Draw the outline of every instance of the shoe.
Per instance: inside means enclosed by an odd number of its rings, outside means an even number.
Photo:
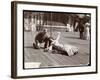
[[[45,47],[44,52],[48,52],[48,49],[46,48]]]

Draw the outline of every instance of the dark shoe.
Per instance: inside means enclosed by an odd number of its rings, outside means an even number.
[[[36,49],[40,49],[39,45],[38,47],[34,42],[33,44],[33,48]]]
[[[45,47],[44,52],[48,52],[48,49],[46,48]]]

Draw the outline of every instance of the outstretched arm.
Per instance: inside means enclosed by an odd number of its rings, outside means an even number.
[[[60,34],[62,33],[58,32],[57,31],[58,35],[56,39],[56,41],[58,41],[60,37]]]

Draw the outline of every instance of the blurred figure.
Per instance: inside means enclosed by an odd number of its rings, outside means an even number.
[[[80,35],[80,39],[84,39],[84,25],[82,21],[80,21],[78,26],[79,28]]]
[[[84,39],[87,40],[89,39],[90,33],[89,31],[90,23],[85,23],[84,34]]]
[[[69,24],[67,24],[66,28],[66,32],[68,32],[72,31],[71,25]]]

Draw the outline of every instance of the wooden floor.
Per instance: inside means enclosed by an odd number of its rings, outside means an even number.
[[[48,52],[44,52],[43,49],[34,49],[32,45],[32,44],[34,41],[34,37],[36,33],[37,32],[24,32],[24,58],[25,62],[39,62],[41,63],[40,67],[52,67],[67,66],[77,66],[88,65],[89,63],[90,56],[89,43],[90,43],[89,40],[83,40],[79,39],[79,33],[77,32],[61,32],[61,37],[59,42],[63,44],[67,44],[66,43],[79,47],[79,53],[73,56],[68,57],[70,56],[54,53]],[[58,31],[54,31],[53,33],[53,37],[56,37],[56,32]]]

